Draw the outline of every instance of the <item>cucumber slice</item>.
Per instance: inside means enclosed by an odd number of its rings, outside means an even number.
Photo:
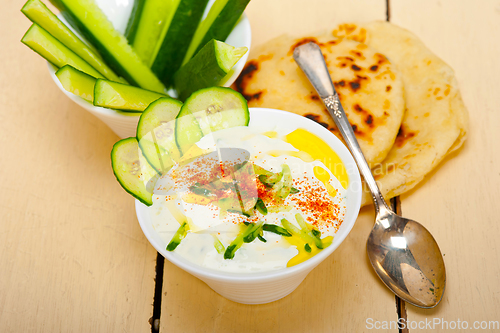
[[[141,115],[137,128],[137,138],[140,147],[145,157],[148,161],[158,172],[163,173],[167,172],[173,165],[175,161],[179,159],[180,155],[175,140],[175,119],[182,105],[181,102],[171,98],[163,97],[151,103]]]
[[[181,67],[174,76],[175,87],[181,100],[185,100],[188,97],[195,91],[200,89],[218,85],[221,79],[225,77],[230,70],[247,51],[247,47],[242,47],[236,48],[223,42],[214,40],[210,40],[188,63]]]
[[[62,85],[64,89],[92,103],[94,98],[94,87],[96,82],[96,78],[82,72],[69,65],[66,65],[61,68],[55,73]]]
[[[149,165],[143,156],[140,149],[136,137],[121,140],[114,144],[111,154],[112,169],[118,181],[125,191],[126,191],[143,203],[149,206],[153,204],[152,199],[152,195],[155,183],[159,176],[157,172]]]
[[[28,29],[28,30],[21,40],[22,42],[55,66],[59,68],[68,64],[92,76],[102,78],[104,76],[101,74],[75,53],[72,51],[42,28],[35,23]]]
[[[246,99],[239,93],[229,88],[219,87],[212,87],[198,90],[190,96],[183,105],[176,119],[175,134],[177,145],[182,153],[186,153],[192,145],[199,141],[203,136],[213,131],[238,126],[247,126],[249,121],[249,113]]]
[[[186,64],[196,53],[200,51],[202,47],[212,39],[221,41],[225,41],[241,16],[250,0],[216,0],[212,6],[206,18],[199,25],[194,35],[182,64]]]
[[[165,97],[165,95],[143,89],[125,84],[110,81],[102,79],[98,79],[94,88],[94,105],[97,106],[111,108],[126,111],[143,111],[147,108],[149,104],[161,97]]]
[[[59,8],[67,21],[94,45],[108,65],[119,75],[126,79],[130,84],[161,93],[165,92],[165,87],[153,73],[141,60],[128,43],[127,39],[115,29],[104,13],[100,9],[93,0],[50,0],[54,5]]]
[[[136,36],[137,29],[140,23],[140,21],[145,4],[148,0],[135,0],[132,9],[127,25],[124,35],[132,46],[134,40]]]
[[[155,49],[164,27],[169,25],[175,9],[171,9],[175,2],[171,0],[137,0],[140,2],[144,3],[141,12],[135,14],[139,16],[135,27],[129,27],[127,38],[142,61],[150,67]]]
[[[79,56],[103,75],[105,78],[116,81],[120,81],[120,79],[103,61],[97,53],[82,41],[53,13],[39,0],[28,0],[21,10],[32,22],[36,23],[67,47]]]
[[[173,82],[173,74],[180,68],[192,38],[201,19],[208,1],[209,0],[175,0],[176,5],[172,6],[176,10],[172,18],[168,25],[165,25],[161,36],[153,54],[151,68],[153,71],[168,88]]]

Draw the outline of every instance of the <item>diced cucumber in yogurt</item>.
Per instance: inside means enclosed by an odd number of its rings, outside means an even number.
[[[188,226],[187,222],[184,222],[178,229],[169,243],[166,248],[169,251],[174,251],[175,249],[186,236],[187,234],[187,230],[189,230],[189,226]]]
[[[237,236],[226,249],[226,250],[224,254],[224,259],[233,259],[236,252],[243,244],[245,239],[249,239],[248,237],[255,231],[257,231],[263,224],[263,222],[256,222],[258,223],[249,224],[245,227],[244,231]]]

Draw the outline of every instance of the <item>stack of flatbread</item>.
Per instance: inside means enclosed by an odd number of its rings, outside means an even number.
[[[301,38],[282,36],[254,49],[245,68],[233,87],[246,97],[250,107],[265,107],[285,110],[302,115],[319,123],[340,137],[338,130],[313,88],[292,57],[294,48],[311,40],[319,45],[324,55],[328,69],[347,115],[362,149],[383,194],[388,199],[408,191],[424,178],[446,155],[459,148],[465,141],[468,121],[467,111],[462,101],[453,70],[433,53],[412,33],[387,22],[374,22],[360,25],[342,24],[329,33]],[[371,203],[371,196],[365,186],[363,205]]]

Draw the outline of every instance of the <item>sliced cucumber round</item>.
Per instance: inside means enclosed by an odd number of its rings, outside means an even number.
[[[184,153],[204,136],[211,132],[227,128],[238,126],[247,126],[250,118],[246,99],[239,93],[229,88],[221,87],[211,87],[195,91],[186,101],[181,108],[176,120],[175,131],[175,136],[177,144],[181,152]]]
[[[171,168],[180,155],[175,139],[175,120],[182,106],[181,102],[172,98],[165,97],[157,100],[150,104],[142,114],[139,120],[137,131],[137,139],[142,152],[149,163],[160,173],[165,173]]]
[[[149,206],[152,206],[152,197],[154,186],[159,175],[148,163],[142,154],[137,141],[136,137],[130,137],[119,141],[114,144],[111,154],[112,169],[118,181],[124,189],[126,191],[143,203]]]

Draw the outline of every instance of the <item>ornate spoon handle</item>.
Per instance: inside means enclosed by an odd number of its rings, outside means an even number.
[[[371,172],[371,170],[362,152],[349,122],[348,121],[336,91],[332,82],[322,53],[318,45],[312,42],[296,47],[293,54],[294,59],[305,74],[317,92],[337,126],[354,158],[371,192],[374,203],[377,213],[381,210],[389,209]]]

